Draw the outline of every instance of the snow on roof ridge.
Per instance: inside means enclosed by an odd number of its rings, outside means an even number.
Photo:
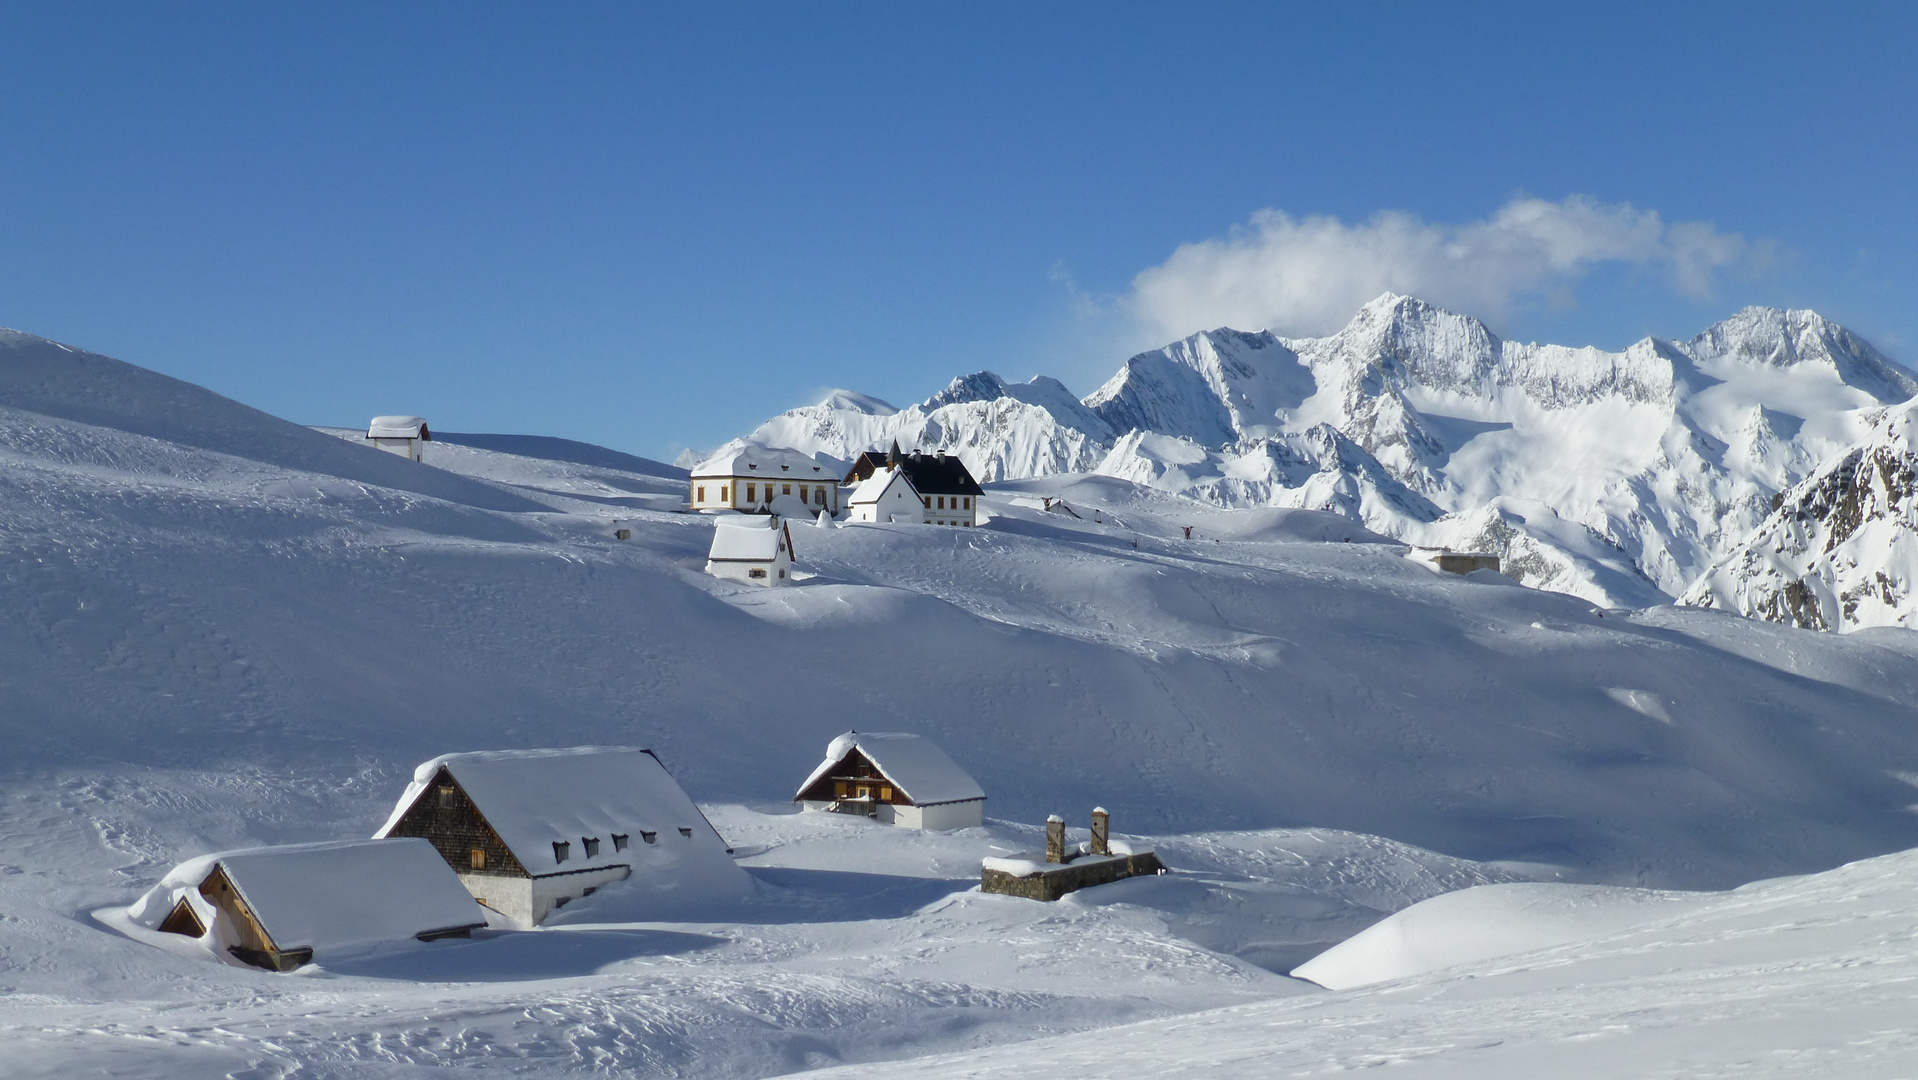
[[[983,800],[987,797],[976,780],[932,742],[915,733],[848,731],[829,742],[825,758],[797,790],[802,794],[854,749],[860,750],[885,778],[917,805]]]

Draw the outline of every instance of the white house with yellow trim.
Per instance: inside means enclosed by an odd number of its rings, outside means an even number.
[[[690,478],[690,506],[695,511],[737,510],[747,512],[770,512],[776,499],[795,498],[814,516],[823,511],[836,516],[839,510],[839,468],[797,451],[744,444],[724,450],[693,467]]]

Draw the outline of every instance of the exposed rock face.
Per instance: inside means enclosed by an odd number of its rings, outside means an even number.
[[[1013,384],[987,371],[964,377],[924,403],[904,409],[846,393],[768,421],[749,438],[840,458],[891,444],[956,453],[982,481],[1094,470],[1223,506],[1333,509],[1389,536],[1412,538],[1438,519],[1502,506],[1470,528],[1497,542],[1528,584],[1571,590],[1601,603],[1635,603],[1679,593],[1765,521],[1773,496],[1864,436],[1871,414],[1918,394],[1918,382],[1850,332],[1808,311],[1747,308],[1687,342],[1645,339],[1620,352],[1502,341],[1479,320],[1390,294],[1365,306],[1336,335],[1304,340],[1219,328],[1134,357],[1083,402],[1049,377]]]
[[[1745,542],[1684,592],[1678,603],[1719,609],[1807,628],[1841,630],[1890,625],[1918,628],[1918,605],[1913,604],[1913,583],[1918,574],[1918,455],[1912,441],[1917,402],[1885,411],[1868,438],[1777,497],[1775,509]]]

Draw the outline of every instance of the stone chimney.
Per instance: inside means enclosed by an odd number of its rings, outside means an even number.
[[[1092,810],[1091,829],[1090,854],[1102,856],[1110,854],[1109,847],[1109,814],[1102,806]]]
[[[1063,818],[1055,814],[1048,817],[1046,824],[1046,862],[1053,864],[1065,863],[1064,849],[1065,845],[1065,824]]]

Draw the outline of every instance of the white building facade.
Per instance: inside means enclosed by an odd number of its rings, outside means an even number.
[[[781,587],[792,583],[792,569],[795,559],[790,530],[784,519],[769,514],[720,518],[716,523],[705,572],[716,577],[769,587]]]
[[[823,511],[836,517],[840,510],[839,469],[798,451],[768,448],[749,444],[720,452],[691,469],[689,503],[694,511],[737,510],[747,512],[770,512],[776,499],[797,499],[813,516]]]

